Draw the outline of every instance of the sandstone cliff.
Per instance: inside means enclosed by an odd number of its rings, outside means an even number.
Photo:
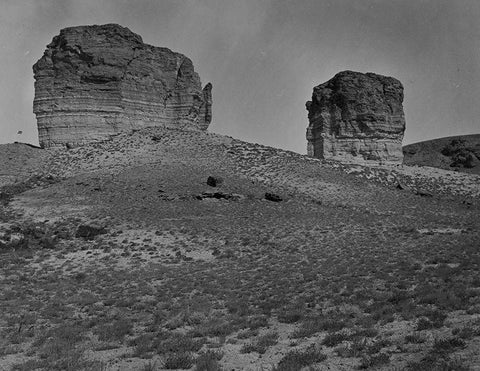
[[[165,48],[144,44],[141,37],[128,29],[115,24],[82,26],[63,29],[48,46],[43,56],[33,67],[35,82],[35,94],[33,110],[36,115],[41,146],[46,147],[66,145],[73,146],[104,139],[114,133],[150,126],[155,126],[199,130],[206,130],[211,120],[211,83],[207,84],[202,90],[200,79],[189,58]]]
[[[402,163],[402,141],[405,128],[405,122],[403,108],[403,86],[399,81],[393,78],[370,73],[366,74],[344,70],[325,83],[314,87],[312,99],[306,103],[308,113],[309,125],[307,129],[308,155],[320,158],[359,162],[371,161],[387,163]]]

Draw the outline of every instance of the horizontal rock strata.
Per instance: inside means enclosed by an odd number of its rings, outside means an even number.
[[[141,37],[128,29],[115,24],[97,26],[82,26],[63,29],[48,46],[43,56],[33,67],[35,82],[35,94],[33,110],[36,115],[41,147],[68,145],[74,146],[105,139],[118,132],[152,126],[198,130],[206,130],[211,120],[211,83],[207,84],[202,90],[200,79],[189,58],[165,48],[144,44]]]
[[[344,70],[325,83],[314,87],[312,99],[306,103],[308,113],[309,125],[307,129],[308,155],[319,158],[351,162],[362,162],[401,163],[403,158],[402,147],[402,141],[405,128],[405,123],[403,107],[403,87],[400,81],[393,78],[370,73],[366,74]]]

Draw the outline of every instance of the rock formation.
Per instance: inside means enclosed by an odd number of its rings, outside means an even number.
[[[307,129],[308,155],[319,158],[358,162],[372,161],[386,163],[402,163],[403,156],[402,149],[402,141],[405,128],[405,122],[403,108],[403,86],[399,81],[393,78],[370,73],[366,74],[344,70],[325,83],[314,87],[312,99],[306,103],[308,113],[309,125]]]
[[[115,24],[82,26],[63,29],[48,46],[43,56],[33,67],[35,82],[35,94],[33,110],[37,118],[39,141],[42,147],[61,146],[74,146],[108,138],[111,134],[149,126],[158,126],[196,130],[206,130],[211,120],[211,83],[207,84],[202,90],[200,79],[189,58],[165,48],[144,44],[141,37],[128,29]]]

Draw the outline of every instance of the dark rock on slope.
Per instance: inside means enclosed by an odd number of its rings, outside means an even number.
[[[476,174],[480,174],[480,134],[472,135],[449,137],[442,138],[411,144],[403,147],[404,161],[405,165],[411,165],[428,166]]]
[[[222,185],[224,181],[223,178],[216,176],[209,176],[207,179],[207,185],[211,186],[212,187],[216,187]]]
[[[405,122],[403,108],[403,86],[399,81],[393,78],[370,73],[365,74],[351,71],[345,71],[337,74],[330,80],[314,88],[312,98],[306,105],[308,111],[309,125],[307,129],[308,155],[319,158],[358,162],[371,161],[390,163],[402,163],[402,156],[401,145],[405,128]]]
[[[202,89],[200,79],[189,58],[165,48],[144,44],[141,37],[128,29],[115,24],[72,27],[61,30],[48,46],[43,56],[33,67],[35,82],[35,95],[33,110],[37,118],[40,145],[44,147],[65,145],[69,147],[103,139],[114,133],[150,126],[158,126],[187,129],[206,130],[211,120],[211,84],[209,83]]]

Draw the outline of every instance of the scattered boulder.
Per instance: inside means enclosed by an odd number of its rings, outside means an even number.
[[[283,201],[282,197],[276,194],[267,192],[266,194],[265,192],[265,199],[269,201],[275,202],[279,202]]]
[[[406,188],[404,184],[400,182],[397,182],[396,187],[397,189],[401,190],[405,190]]]
[[[224,181],[223,178],[216,176],[209,176],[207,180],[207,185],[211,186],[212,187],[216,187],[222,185]]]
[[[165,201],[176,201],[181,199],[185,199],[186,198],[176,194],[162,193],[161,193],[158,195],[158,199]]]
[[[86,240],[94,240],[94,239],[97,235],[106,234],[107,232],[105,228],[106,227],[91,225],[80,225],[77,230],[75,236],[77,238],[82,238]]]
[[[400,180],[395,176],[394,175],[396,185],[395,187],[400,190],[409,190],[409,187],[408,187]]]
[[[377,162],[397,164],[401,164],[403,159],[402,146],[402,141],[405,128],[405,121],[403,107],[403,87],[400,81],[393,78],[371,73],[362,73],[350,71],[345,71],[337,74],[330,80],[313,88],[312,100],[305,103],[308,111],[309,125],[307,129],[308,155],[317,158],[356,162]]]
[[[35,95],[32,109],[36,115],[41,147],[63,146],[69,148],[83,144],[107,139],[113,134],[153,126],[194,130],[206,130],[211,121],[212,86],[209,82],[203,89],[199,78],[190,59],[167,48],[145,44],[140,36],[117,24],[81,26],[62,29],[47,47],[42,58],[33,66],[35,82]]]
[[[467,206],[467,207],[471,207],[473,205],[472,201],[467,200],[463,200],[462,203],[463,204]]]
[[[433,194],[430,192],[424,190],[418,189],[415,191],[415,195],[416,194],[422,197],[433,197]]]
[[[222,199],[234,201],[238,201],[245,197],[241,195],[233,193],[217,192],[204,192],[200,195],[196,195],[196,199],[200,200],[207,199]]]

